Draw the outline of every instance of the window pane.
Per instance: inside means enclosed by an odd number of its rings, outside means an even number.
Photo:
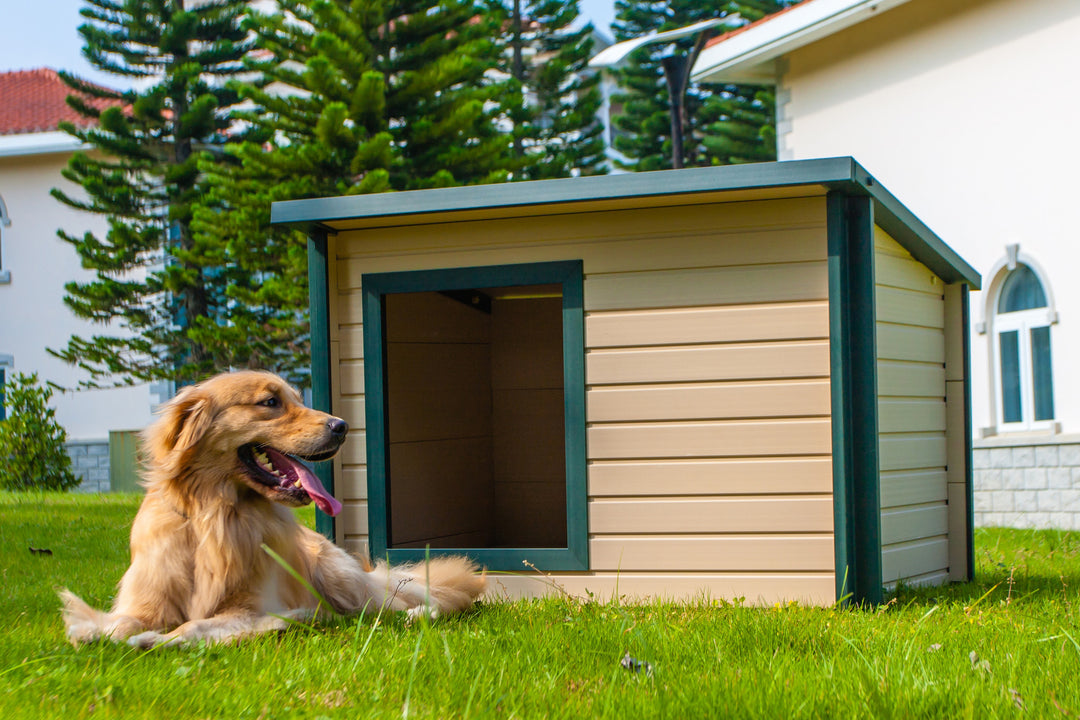
[[[1018,331],[1000,333],[1000,346],[1001,386],[1003,417],[1004,423],[1013,423],[1022,421],[1020,386],[1019,357],[1019,340]]]
[[[1034,272],[1027,265],[1019,265],[1007,277],[999,297],[998,312],[1003,313],[1014,312],[1047,306],[1045,294],[1040,282]]]
[[[1054,418],[1050,344],[1050,326],[1032,328],[1031,333],[1032,359],[1035,411],[1035,420],[1049,420]]]

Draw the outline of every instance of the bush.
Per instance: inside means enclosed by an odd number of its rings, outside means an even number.
[[[18,372],[4,388],[7,419],[0,422],[0,489],[13,490],[45,489],[52,490],[68,490],[78,485],[80,480],[73,474],[71,460],[65,449],[66,431],[55,421],[55,409],[47,406],[53,390],[46,386],[39,386],[37,373],[26,375]]]

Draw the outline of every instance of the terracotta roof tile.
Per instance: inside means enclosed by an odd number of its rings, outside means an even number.
[[[61,79],[56,71],[48,68],[5,72],[0,72],[0,135],[55,131],[61,121],[69,121],[79,126],[91,125],[93,121],[81,116],[66,103],[66,97],[73,92]],[[104,100],[91,100],[91,103],[103,107],[110,103]]]
[[[735,36],[745,32],[750,29],[758,27],[792,10],[797,7],[808,4],[814,0],[802,0],[776,12],[765,16],[754,22],[744,25],[726,33],[712,38],[706,43],[705,47],[710,47],[728,40]]]

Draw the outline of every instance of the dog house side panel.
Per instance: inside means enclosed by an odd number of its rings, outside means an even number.
[[[571,591],[678,597],[745,597],[750,601],[792,599],[829,603],[835,596],[830,419],[828,311],[824,197],[817,197],[497,219],[347,231],[338,236],[336,265],[340,375],[338,405],[354,429],[364,426],[362,276],[375,273],[581,260],[584,274],[585,351],[590,571],[550,573]],[[338,523],[348,550],[364,550],[368,530],[364,442],[358,429],[343,452],[340,494],[346,506]],[[492,591],[517,595],[550,592],[547,582],[522,575],[500,576]]]
[[[879,441],[881,490],[882,582],[939,583],[948,579],[949,526],[948,509],[945,300],[945,283],[881,229],[875,228],[875,265],[877,320]]]

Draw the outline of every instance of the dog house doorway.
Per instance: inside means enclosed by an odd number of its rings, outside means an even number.
[[[520,569],[522,560],[551,568],[584,562],[585,528],[583,341],[580,261],[364,275],[365,373],[368,391],[369,528],[373,553],[397,560],[445,551],[466,552],[493,568]]]

